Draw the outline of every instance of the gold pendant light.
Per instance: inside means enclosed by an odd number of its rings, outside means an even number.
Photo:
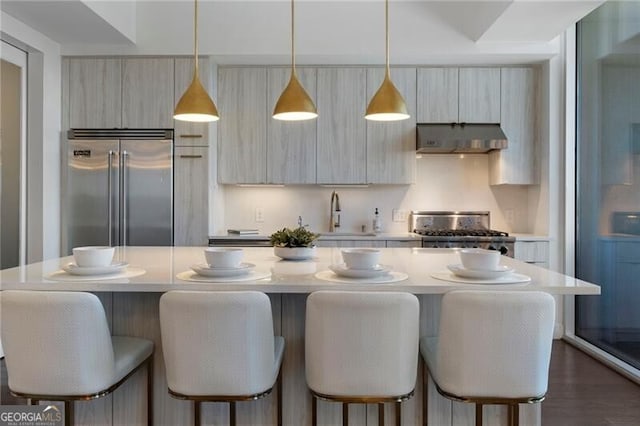
[[[392,82],[390,77],[389,54],[389,33],[388,10],[388,0],[385,0],[385,23],[386,45],[386,66],[384,79],[380,87],[371,100],[366,111],[365,119],[376,121],[394,121],[407,119],[410,117],[404,99]]]
[[[295,66],[294,33],[294,0],[291,0],[291,72],[291,76],[288,84],[280,96],[274,108],[273,114],[273,118],[278,120],[295,121],[312,119],[318,116],[314,103],[297,78]]]
[[[198,1],[194,0],[194,52],[195,68],[192,82],[183,95],[176,106],[174,113],[174,119],[183,121],[198,122],[203,122],[218,121],[219,115],[216,106],[201,83],[199,78],[198,59]]]

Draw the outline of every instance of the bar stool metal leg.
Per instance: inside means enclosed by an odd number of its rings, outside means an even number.
[[[423,368],[423,384],[424,394],[422,399],[423,401],[423,426],[428,426],[428,371],[426,363],[423,358],[422,366]]]
[[[478,426],[482,426],[483,422],[483,404],[479,403],[475,403],[475,425]]]
[[[313,395],[311,396],[312,400],[312,426],[317,426],[317,398]]]
[[[66,400],[65,402],[64,400],[65,414],[65,426],[70,426],[74,424],[74,401],[70,400]]]
[[[278,374],[277,383],[277,424],[278,426],[282,426],[282,402],[283,398],[282,391],[282,377],[281,369]]]
[[[200,426],[201,412],[201,402],[196,400],[194,400],[194,426]]]
[[[513,404],[509,404],[508,407],[508,422],[509,426],[519,426],[519,407],[517,403]]]
[[[399,401],[397,401],[395,405],[396,422],[396,426],[401,426],[401,402]]]
[[[236,406],[235,401],[230,401],[229,405],[230,411],[230,426],[236,426]]]
[[[148,426],[153,426],[153,377],[154,373],[153,364],[153,357],[149,357],[146,364],[147,372],[147,422]]]
[[[384,404],[382,403],[378,403],[378,425],[380,426],[384,426]]]
[[[348,405],[347,403],[343,403],[342,406],[342,410],[343,426],[348,426],[349,420],[348,421],[349,414],[348,416],[349,410]]]

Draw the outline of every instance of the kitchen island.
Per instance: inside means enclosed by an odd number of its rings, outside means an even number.
[[[244,261],[254,264],[257,272],[272,273],[270,278],[237,282],[210,282],[182,281],[175,276],[189,270],[191,265],[204,262],[203,247],[127,247],[116,249],[116,259],[129,262],[130,269],[144,269],[144,274],[124,279],[85,281],[57,276],[54,282],[45,278],[73,259],[67,257],[1,271],[1,289],[92,291],[103,301],[113,334],[130,335],[148,338],[156,343],[154,362],[154,399],[155,425],[191,425],[193,413],[189,402],[172,399],[167,393],[158,316],[158,301],[163,292],[171,290],[258,290],[269,294],[272,302],[275,332],[285,338],[286,344],[282,373],[283,385],[283,422],[288,425],[310,425],[311,401],[304,378],[304,323],[305,301],[308,293],[323,289],[393,291],[406,291],[418,295],[421,303],[421,335],[437,335],[440,296],[450,290],[463,288],[517,290],[538,290],[557,295],[597,295],[600,291],[598,286],[506,257],[502,257],[502,263],[531,278],[531,282],[505,285],[485,285],[457,283],[433,278],[432,273],[446,270],[446,265],[460,263],[455,249],[420,249],[414,248],[382,249],[381,263],[409,276],[405,281],[381,284],[367,281],[347,283],[320,280],[314,275],[343,260],[339,248],[319,248],[313,261],[281,262],[270,248],[248,248],[244,250]],[[105,398],[77,405],[77,418],[80,422],[95,425],[145,424],[145,372],[140,372],[113,394]],[[430,425],[471,423],[473,405],[450,402],[439,396],[430,383],[429,404]],[[269,397],[256,402],[238,404],[238,423],[250,425],[275,424],[275,398]],[[419,375],[414,398],[403,405],[403,425],[421,424],[422,387]],[[353,425],[377,425],[377,407],[353,405],[350,409],[350,419]],[[209,403],[203,406],[203,424],[227,424],[228,414],[226,405]],[[341,422],[341,407],[337,404],[319,402],[319,424],[333,425]],[[540,425],[540,405],[521,406],[521,425]],[[485,407],[486,424],[506,424],[506,410],[501,407]]]

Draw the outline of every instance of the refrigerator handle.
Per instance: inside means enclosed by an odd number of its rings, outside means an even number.
[[[112,180],[112,165],[113,157],[115,153],[113,150],[108,150],[108,171],[107,176],[108,182],[107,186],[108,198],[108,234],[109,232],[108,240],[109,246],[113,246],[113,219]]]
[[[127,161],[129,157],[129,153],[125,150],[123,150],[121,156],[122,154],[122,168],[121,166],[122,174],[122,189],[120,193],[121,198],[120,203],[122,209],[122,213],[121,217],[122,221],[122,237],[121,244],[126,247],[127,243],[127,204],[128,194],[127,192],[128,188],[127,165]]]

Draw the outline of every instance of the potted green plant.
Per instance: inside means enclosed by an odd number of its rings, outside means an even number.
[[[294,229],[284,228],[271,234],[270,238],[270,242],[274,249],[275,255],[283,259],[290,260],[299,260],[312,258],[315,253],[315,240],[320,236],[312,232],[301,226]]]

